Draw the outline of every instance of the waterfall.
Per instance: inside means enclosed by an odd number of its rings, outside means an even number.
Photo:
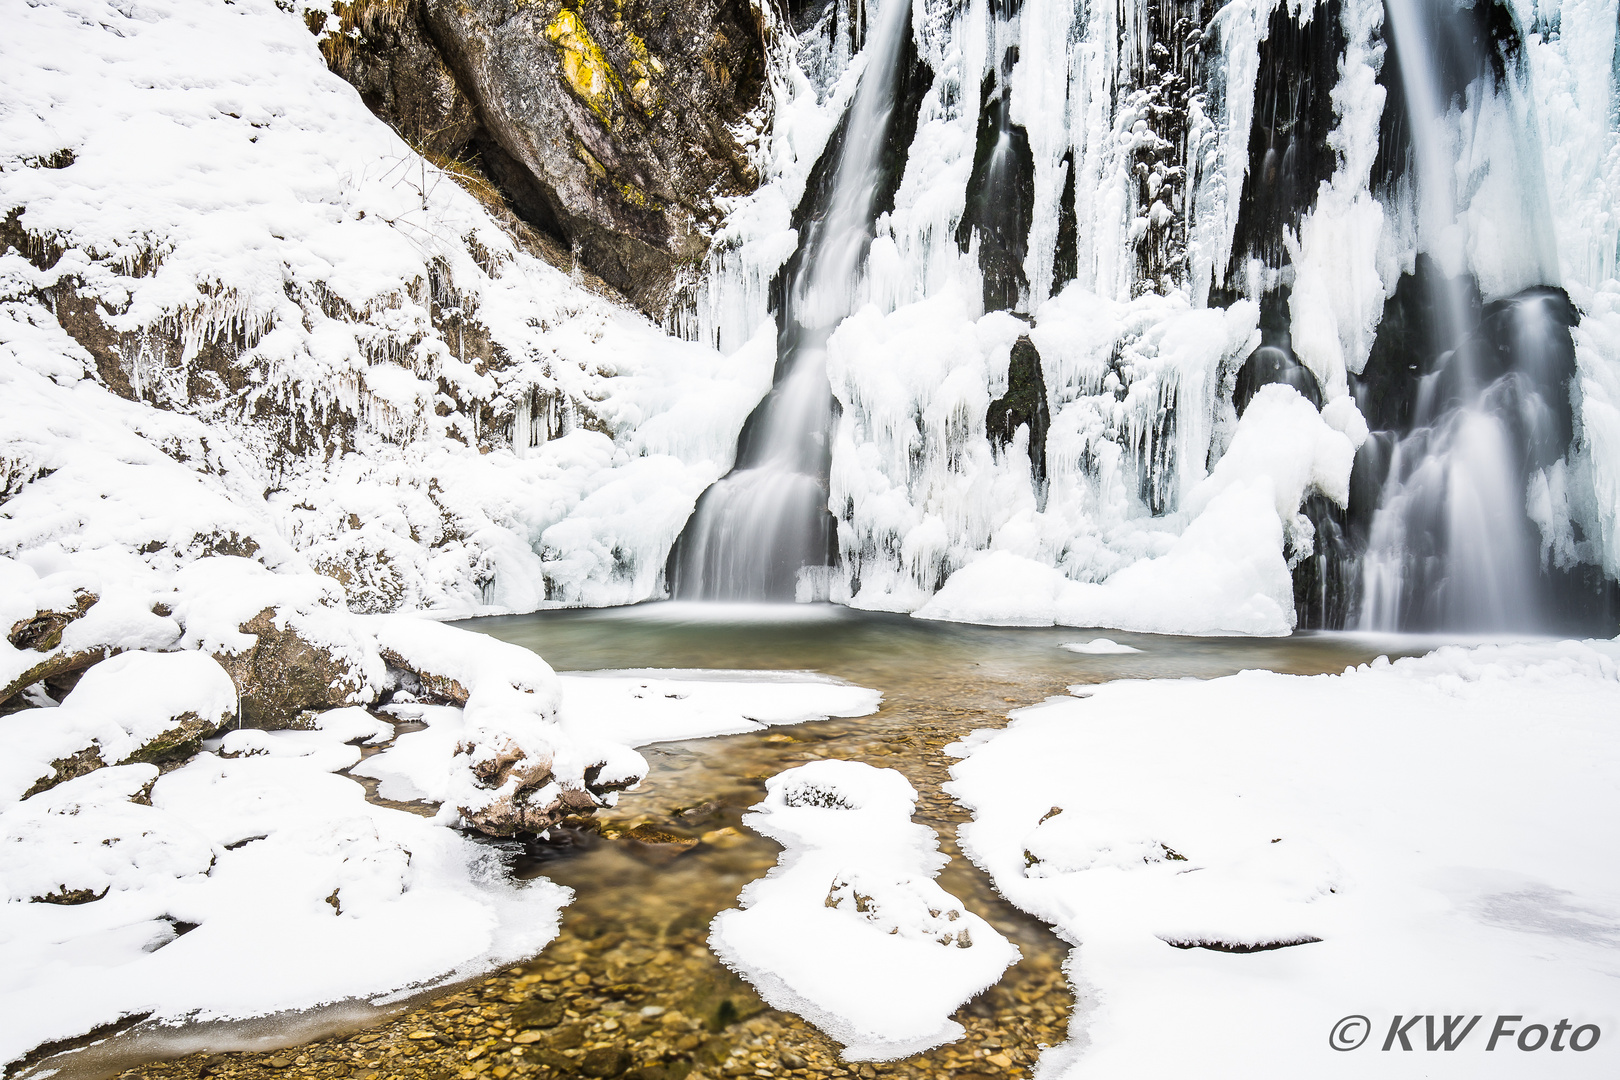
[[[1370,451],[1387,472],[1371,521],[1361,572],[1360,626],[1367,630],[1442,629],[1481,631],[1536,630],[1543,625],[1536,544],[1526,513],[1526,444],[1542,437],[1537,418],[1553,415],[1562,385],[1555,372],[1527,370],[1522,362],[1546,352],[1537,339],[1568,329],[1542,316],[1538,302],[1516,315],[1516,331],[1506,355],[1488,346],[1481,325],[1481,307],[1466,271],[1467,228],[1458,220],[1456,196],[1457,156],[1438,64],[1436,35],[1424,24],[1422,0],[1388,0],[1386,7],[1399,62],[1416,177],[1417,235],[1429,246],[1434,271],[1425,275],[1433,332],[1427,345],[1433,356],[1412,358],[1430,366],[1418,381],[1408,432],[1376,441]]]
[[[816,569],[828,566],[835,552],[835,523],[827,508],[828,440],[833,417],[826,348],[831,333],[854,307],[881,179],[886,136],[895,106],[898,62],[909,22],[910,0],[887,0],[871,25],[860,81],[845,120],[830,195],[822,212],[805,225],[780,313],[779,356],[775,386],[747,424],[733,471],[704,493],[672,559],[672,592],[676,598],[722,600],[785,600],[814,598],[820,591]]]
[[[1620,170],[1618,0],[1528,10],[1507,0],[1316,0],[1309,2],[986,0],[958,3],[875,8],[852,105],[845,0],[798,6],[766,150],[771,177],[728,217],[693,303],[693,335],[735,351],[776,320],[776,385],[742,432],[735,470],[703,496],[667,567],[677,597],[833,597],[852,606],[979,621],[1044,622],[1175,632],[1287,633],[1292,628],[1614,632],[1620,600]]]

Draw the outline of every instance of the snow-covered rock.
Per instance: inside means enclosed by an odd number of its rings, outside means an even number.
[[[475,197],[403,144],[324,63],[299,13],[265,0],[216,7],[159,0],[138,9],[92,0],[19,7],[0,52],[0,454],[0,554],[84,554],[121,578],[141,564],[167,573],[206,554],[250,557],[277,571],[320,571],[338,580],[352,609],[532,610],[548,603],[625,603],[655,594],[669,548],[702,488],[728,468],[742,421],[769,384],[769,348],[728,356],[666,336],[644,319],[592,294],[514,241]]]
[[[933,880],[946,860],[930,827],[910,821],[917,794],[900,773],[854,761],[823,760],[790,769],[767,780],[767,798],[743,818],[746,826],[785,845],[779,865],[742,891],[739,908],[721,912],[711,924],[710,947],[726,964],[750,982],[773,1007],[799,1013],[844,1045],[845,1060],[891,1060],[958,1039],[965,1030],[949,1016],[964,1002],[997,981],[1020,954],[1017,948]]]
[[[140,764],[102,769],[0,810],[0,1001],[9,1019],[0,1029],[0,1061],[13,1061],[40,1043],[76,1036],[128,1015],[150,1012],[158,1022],[244,1017],[387,993],[479,972],[536,952],[557,933],[558,912],[572,894],[548,881],[514,882],[503,872],[496,852],[414,814],[369,805],[360,786],[331,772],[357,762],[361,752],[347,741],[379,734],[377,722],[342,710],[321,718],[310,732],[232,732],[259,741],[256,751],[238,740],[233,758],[207,753],[158,779],[156,767]]]
[[[29,709],[0,718],[0,742],[6,749],[0,769],[0,804],[29,796],[104,766],[181,761],[199,751],[202,739],[215,734],[237,718],[237,692],[227,672],[211,658],[199,652],[154,653],[129,651],[90,668],[56,709]]]

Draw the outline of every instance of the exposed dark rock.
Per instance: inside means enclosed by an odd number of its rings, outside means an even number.
[[[1249,139],[1249,167],[1245,175],[1227,277],[1229,285],[1241,281],[1244,261],[1254,258],[1270,269],[1282,268],[1288,261],[1284,240],[1285,230],[1298,230],[1302,216],[1314,202],[1319,185],[1332,177],[1338,156],[1327,140],[1337,121],[1331,95],[1339,80],[1338,62],[1344,48],[1339,0],[1326,0],[1301,26],[1289,5],[1280,5],[1272,12],[1268,34],[1260,45],[1260,58]]]
[[[60,644],[63,632],[68,624],[84,615],[100,598],[96,595],[83,589],[75,593],[73,607],[63,611],[40,611],[29,618],[19,621],[12,626],[8,635],[8,640],[14,648],[41,652],[49,652]]]
[[[412,691],[436,703],[465,707],[470,695],[470,689],[454,678],[434,673],[418,663],[414,664],[402,654],[384,646],[380,651],[383,658],[390,667],[414,676],[418,685]]]
[[[683,270],[694,266],[707,251],[709,234],[722,216],[715,198],[751,192],[759,179],[736,132],[748,114],[763,102],[766,48],[759,20],[744,0],[688,0],[672,6],[641,0],[602,5],[558,0],[363,0],[341,9],[339,32],[317,23],[329,65],[356,86],[367,105],[431,159],[470,186],[491,182],[521,218],[561,246],[652,315],[665,314]]]
[[[617,1077],[624,1073],[632,1062],[631,1055],[620,1046],[595,1048],[587,1052],[581,1062],[581,1070],[587,1077],[604,1078]]]
[[[254,646],[239,654],[220,653],[214,656],[230,675],[240,695],[240,717],[244,726],[272,729],[299,727],[300,714],[308,710],[324,710],[350,704],[353,696],[364,688],[366,680],[346,656],[302,636],[291,621],[281,617],[278,608],[266,608],[240,626],[241,633],[257,635]]]
[[[109,886],[98,893],[88,889],[69,889],[64,886],[56,891],[42,896],[31,897],[32,902],[40,902],[68,906],[74,906],[92,902],[105,896],[111,887]]]
[[[356,88],[367,107],[392,127],[420,153],[439,164],[453,159],[470,145],[479,128],[474,106],[428,35],[420,3],[357,1],[340,7],[338,31],[323,35],[320,46],[330,68]],[[324,23],[311,28],[324,31]]]
[[[1050,423],[1047,393],[1039,354],[1030,338],[1025,334],[1013,346],[1009,360],[1007,392],[988,406],[986,417],[986,431],[992,445],[998,452],[1008,446],[1021,426],[1028,429],[1028,447],[1032,476],[1038,493],[1043,492],[1046,478],[1046,436]]]
[[[1000,77],[986,76],[983,86],[981,111],[965,212],[956,236],[960,249],[967,251],[976,235],[978,240],[978,260],[983,281],[984,310],[1026,310],[1029,285],[1023,267],[1032,220],[1034,163],[1026,129],[1011,122],[1008,80],[1018,52],[1010,47],[1003,58]]]
[[[1291,386],[1320,410],[1323,404],[1323,397],[1317,379],[1298,359],[1291,347],[1291,333],[1287,310],[1288,290],[1279,290],[1268,294],[1262,299],[1260,325],[1261,343],[1242,365],[1236,379],[1233,401],[1239,417],[1245,411],[1249,402],[1262,386],[1275,383]]]
[[[0,705],[34,684],[60,678],[69,674],[81,672],[120,650],[111,646],[97,645],[82,649],[69,651],[55,650],[5,684],[0,684]]]
[[[1060,197],[1058,216],[1058,228],[1054,260],[1052,291],[1055,296],[1066,284],[1078,277],[1078,222],[1076,204],[1076,167],[1074,154],[1071,150],[1064,155],[1065,182]]]
[[[72,779],[86,775],[106,765],[99,744],[93,744],[74,753],[55,760],[51,763],[52,772],[39,778],[22,794],[25,799]]]

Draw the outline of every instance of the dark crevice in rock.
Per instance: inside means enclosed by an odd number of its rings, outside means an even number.
[[[998,74],[987,75],[981,88],[981,105],[973,166],[967,191],[966,208],[957,232],[958,246],[966,252],[976,236],[978,240],[978,260],[983,282],[983,304],[986,311],[1022,310],[1027,306],[1029,286],[1023,267],[1032,220],[1034,162],[1026,129],[1011,122],[1009,76],[1017,60],[1017,48],[1006,49]]]
[[[1289,260],[1283,243],[1285,230],[1298,230],[1301,218],[1313,206],[1320,184],[1332,178],[1338,156],[1327,140],[1337,122],[1331,95],[1339,80],[1338,64],[1345,47],[1339,0],[1329,0],[1310,13],[1309,21],[1300,26],[1287,5],[1279,5],[1272,13],[1267,37],[1260,45],[1260,58],[1249,138],[1249,164],[1244,181],[1227,280],[1241,283],[1245,261],[1256,259],[1269,269],[1281,269]]]
[[[1076,164],[1073,149],[1065,153],[1062,163],[1065,171],[1065,178],[1058,209],[1058,226],[1053,268],[1052,294],[1056,295],[1064,286],[1078,277],[1079,266],[1078,253],[1078,221],[1076,207]]]

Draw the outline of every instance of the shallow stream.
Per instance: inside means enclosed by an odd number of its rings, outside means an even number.
[[[1064,693],[1069,685],[1121,678],[1214,677],[1256,667],[1303,674],[1335,671],[1392,651],[1393,642],[1338,635],[1297,635],[1289,639],[1178,638],[1103,632],[1140,652],[1084,655],[1060,647],[1100,636],[1095,632],[1047,628],[996,628],[936,623],[821,605],[746,606],[665,604],[472,620],[461,625],[536,650],[561,672],[648,668],[813,670],[883,691],[883,707],[876,714],[643,748],[651,768],[647,781],[587,826],[566,830],[557,845],[510,847],[515,875],[544,875],[576,890],[558,938],[536,960],[471,983],[442,988],[386,1009],[349,1005],[249,1023],[174,1030],[136,1028],[36,1064],[26,1075],[176,1077],[469,1077],[623,1076],[632,1080],[861,1075],[976,1078],[1026,1076],[1043,1046],[1063,1043],[1076,1006],[1061,968],[1069,948],[1043,925],[1006,905],[955,846],[955,829],[966,817],[942,790],[951,760],[942,748],[977,728],[1003,726],[1009,710]],[[1025,956],[996,986],[958,1012],[966,1038],[899,1062],[858,1067],[838,1060],[838,1046],[795,1017],[767,1009],[749,987],[719,965],[704,944],[710,919],[776,862],[778,847],[741,827],[742,813],[763,796],[765,777],[822,757],[857,759],[900,770],[920,793],[916,818],[935,828],[951,861],[940,884],[1014,941]]]

